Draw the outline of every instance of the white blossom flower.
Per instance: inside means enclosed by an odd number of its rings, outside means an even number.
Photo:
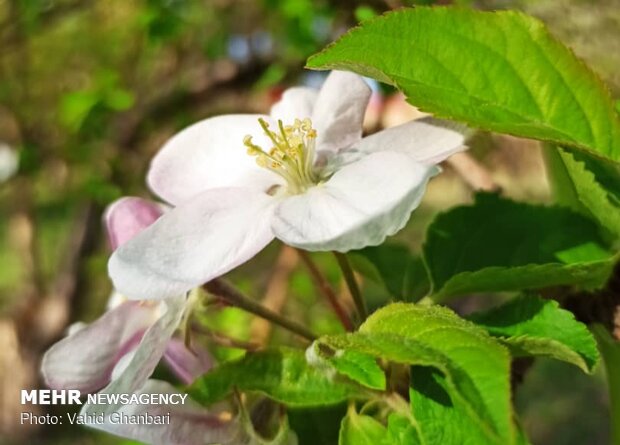
[[[362,122],[370,91],[361,77],[346,72],[332,72],[319,91],[301,87],[288,89],[269,115],[227,115],[210,118],[193,125],[173,137],[154,158],[148,176],[150,188],[174,207],[150,227],[115,251],[109,262],[110,275],[117,289],[131,298],[158,299],[177,295],[225,273],[251,258],[276,237],[288,245],[311,251],[347,251],[381,243],[402,228],[421,201],[428,180],[440,171],[436,164],[463,147],[463,133],[454,126],[431,119],[418,120],[362,138]]]
[[[78,324],[70,327],[68,336],[51,347],[44,356],[41,367],[44,378],[48,386],[55,389],[77,389],[83,392],[93,392],[99,390],[126,372],[137,377],[135,385],[139,388],[146,380],[162,357],[183,382],[189,383],[212,366],[212,360],[204,350],[197,348],[196,354],[189,351],[182,342],[171,337],[180,324],[188,306],[185,295],[173,297],[159,302],[147,301],[130,301],[113,291],[106,313],[90,325]],[[109,207],[104,218],[110,243],[114,249],[126,242],[160,217],[162,213],[160,206],[139,198],[122,198]],[[135,375],[130,367],[140,369]]]

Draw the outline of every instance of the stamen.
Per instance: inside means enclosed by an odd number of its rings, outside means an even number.
[[[318,182],[314,171],[315,143],[317,134],[309,118],[295,120],[293,125],[286,125],[278,119],[278,131],[272,131],[268,122],[262,118],[258,118],[259,123],[265,134],[273,144],[268,153],[253,142],[250,134],[244,137],[243,142],[247,149],[248,154],[256,157],[257,164],[272,171],[285,179],[291,193],[300,193]]]

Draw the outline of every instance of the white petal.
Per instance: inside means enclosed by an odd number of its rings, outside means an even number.
[[[357,150],[362,154],[388,150],[408,154],[414,160],[427,165],[437,164],[453,154],[466,149],[464,144],[467,133],[466,127],[452,122],[442,121],[432,118],[423,118],[378,132],[361,140],[351,151]]]
[[[275,183],[279,183],[278,176],[256,165],[255,158],[247,154],[243,141],[244,135],[252,135],[255,143],[267,148],[271,146],[263,133],[258,121],[261,115],[223,115],[201,121],[183,130],[167,142],[152,161],[147,180],[152,190],[167,201],[175,205],[185,201],[205,190],[218,187],[241,186],[250,186],[262,190],[266,190]]]
[[[266,194],[243,188],[227,188],[206,191],[168,212],[147,229],[115,251],[109,262],[109,273],[116,289],[128,297],[138,299],[158,299],[173,296],[185,292],[225,273],[248,260],[265,247],[273,238],[270,225],[274,199]]]
[[[273,230],[276,236],[287,244],[308,250],[334,250],[344,252],[382,243],[386,237],[394,234],[404,226],[422,198],[428,179],[438,172],[438,168],[425,166],[416,162],[406,155],[392,152],[379,152],[367,156],[339,170],[325,183],[310,189],[305,193],[287,198],[280,203],[274,214]]]
[[[349,72],[333,71],[327,78],[319,93],[312,116],[313,125],[317,131],[317,149],[321,151],[335,151],[346,147],[359,141],[362,135],[362,126],[366,108],[371,95],[371,90],[361,76]]]
[[[161,315],[147,330],[127,362],[119,363],[113,372],[115,377],[105,389],[112,393],[131,393],[138,390],[144,385],[163,356],[169,341],[180,324],[186,309],[186,297],[184,295],[167,299],[156,306]]]
[[[286,90],[283,94],[281,100],[272,106],[270,114],[275,123],[278,120],[282,120],[284,124],[292,124],[295,119],[311,118],[312,114],[318,95],[318,91],[314,89],[306,87],[294,87]]]
[[[88,423],[89,426],[120,436],[155,445],[187,445],[234,444],[241,433],[241,429],[237,421],[224,421],[217,417],[217,413],[213,413],[187,398],[184,404],[168,405],[147,404],[125,405],[120,406],[87,404],[82,407],[81,414],[103,414],[104,424]],[[117,421],[122,415],[130,416],[139,415],[163,416],[169,413],[169,424],[161,425],[152,424],[140,425],[135,425]],[[175,394],[182,395],[173,386],[166,382],[154,380],[148,380],[145,384],[136,394]],[[110,394],[116,394],[106,389],[103,393]]]
[[[108,383],[114,367],[121,358],[131,349],[137,345],[146,330],[155,321],[156,316],[151,307],[143,305],[137,302],[126,302],[105,313],[96,321],[74,332],[69,336],[52,346],[44,355],[41,367],[43,376],[48,386],[55,389],[78,389],[84,392],[90,392],[100,389]]]
[[[193,351],[190,351],[181,340],[172,338],[168,344],[165,351],[164,358],[166,362],[175,374],[186,384],[192,383],[195,379],[208,371],[214,365],[214,360],[206,349],[199,345],[193,345]]]
[[[157,204],[151,201],[136,197],[123,197],[109,205],[104,214],[104,220],[109,241],[113,250],[136,235],[155,221],[163,214],[163,209]]]

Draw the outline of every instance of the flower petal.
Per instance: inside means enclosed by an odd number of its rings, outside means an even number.
[[[265,247],[273,238],[270,223],[274,199],[268,195],[244,188],[226,188],[206,191],[168,212],[147,229],[115,251],[109,262],[109,273],[116,289],[128,297],[136,299],[157,299],[170,297],[185,292],[225,273],[248,260]]]
[[[467,149],[464,144],[467,134],[467,128],[459,124],[427,117],[384,130],[363,139],[351,149],[359,151],[362,155],[374,152],[388,150],[408,154],[414,160],[427,165],[435,165],[455,153]]]
[[[213,413],[189,399],[185,399],[185,403],[173,405],[146,404],[118,405],[106,405],[84,404],[80,414],[103,414],[104,423],[88,423],[89,426],[120,436],[146,443],[157,445],[181,445],[234,444],[242,433],[240,425],[236,420],[226,421],[219,419],[217,413]],[[136,394],[169,395],[173,394],[184,395],[167,382],[155,380],[148,380],[145,384]],[[169,423],[161,425],[155,424],[133,424],[117,421],[122,416],[166,416],[169,412]],[[117,394],[105,389],[104,394]]]
[[[183,295],[167,299],[156,306],[150,306],[157,308],[159,312],[164,311],[157,320],[147,329],[135,350],[131,352],[130,359],[119,363],[113,371],[113,378],[111,382],[105,389],[112,393],[131,393],[137,391],[144,385],[163,356],[169,341],[180,324],[186,309],[186,297]]]
[[[254,157],[247,155],[243,141],[244,135],[251,135],[256,143],[264,147],[271,147],[258,122],[258,118],[267,116],[255,115],[223,115],[201,121],[183,130],[168,141],[153,159],[147,177],[147,181],[152,190],[168,202],[176,205],[208,189],[219,187],[240,186],[249,186],[265,191],[272,185],[280,182],[278,176],[257,166]]]
[[[200,345],[194,346],[195,352],[190,351],[181,340],[172,338],[168,344],[164,356],[165,361],[176,375],[180,378],[183,383],[188,384],[192,383],[196,378],[204,374],[213,366],[214,362],[210,354],[203,348]]]
[[[317,131],[317,150],[322,151],[335,151],[346,147],[361,140],[363,119],[372,92],[363,78],[353,73],[333,70],[324,83],[319,93],[312,116],[313,125]]]
[[[143,305],[137,302],[126,302],[107,312],[92,324],[81,328],[51,347],[44,355],[41,367],[44,379],[49,387],[55,389],[77,389],[83,392],[93,392],[105,386],[109,381],[113,370],[118,361],[139,342],[144,333],[155,320],[156,316],[151,307]]]
[[[285,90],[280,100],[272,106],[270,115],[275,122],[282,120],[284,124],[292,124],[295,118],[302,119],[312,117],[312,113],[318,96],[318,91],[314,89],[306,87],[295,87]]]
[[[438,168],[421,165],[405,154],[385,151],[369,155],[338,170],[326,183],[309,189],[306,193],[287,198],[280,203],[274,212],[273,230],[276,236],[287,244],[307,250],[327,251],[332,250],[344,252],[382,243],[387,236],[395,234],[406,224],[412,211],[419,205],[429,179],[438,172]]]
[[[163,213],[162,208],[154,202],[136,197],[124,197],[110,204],[103,215],[110,244],[113,250],[133,237],[157,220]]]

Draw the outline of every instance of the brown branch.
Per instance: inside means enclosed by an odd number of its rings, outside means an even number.
[[[203,288],[212,294],[220,298],[231,305],[263,318],[309,341],[313,341],[318,337],[302,325],[292,320],[287,319],[272,311],[246,296],[234,287],[222,279],[215,279],[203,285]]]
[[[191,329],[192,331],[207,337],[216,344],[225,347],[242,349],[250,351],[254,351],[260,349],[260,344],[257,342],[249,342],[233,338],[224,334],[209,329],[197,323],[191,323]]]

